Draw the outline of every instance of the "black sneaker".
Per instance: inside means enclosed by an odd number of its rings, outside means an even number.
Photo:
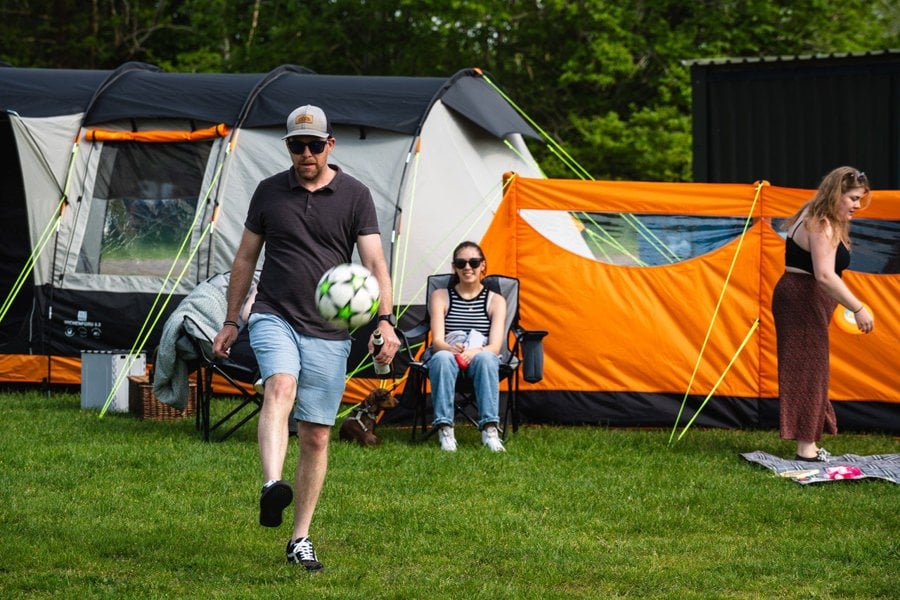
[[[282,522],[282,511],[291,503],[293,496],[292,490],[290,485],[287,481],[281,480],[267,482],[263,487],[260,494],[260,512],[259,521],[262,526],[271,527],[278,527]]]
[[[314,572],[320,571],[324,569],[324,565],[318,561],[312,542],[308,537],[304,537],[295,541],[289,541],[286,550],[286,557],[288,562],[294,564],[298,564],[304,567],[307,571]]]

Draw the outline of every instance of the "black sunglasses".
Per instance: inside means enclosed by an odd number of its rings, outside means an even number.
[[[845,174],[844,179],[850,180],[851,182],[855,181],[859,183],[864,185],[867,181],[867,175],[863,172],[849,172]]]
[[[299,155],[303,154],[306,148],[308,147],[311,154],[316,155],[321,154],[325,149],[328,144],[328,140],[316,140],[308,142],[292,139],[287,139],[287,147],[292,154]]]
[[[468,265],[470,268],[474,269],[481,265],[485,260],[482,258],[471,258],[469,259],[457,258],[453,260],[453,266],[457,269],[464,269],[468,263]]]

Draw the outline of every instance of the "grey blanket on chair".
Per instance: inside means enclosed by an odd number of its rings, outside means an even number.
[[[201,282],[179,305],[167,320],[163,328],[159,349],[154,366],[153,391],[157,400],[181,410],[186,406],[189,390],[188,379],[191,371],[190,362],[199,358],[193,346],[193,339],[204,345],[204,350],[208,356],[212,356],[211,341],[217,334],[226,315],[227,305],[225,291],[222,287],[206,282]],[[191,320],[185,322],[185,316],[189,316]]]

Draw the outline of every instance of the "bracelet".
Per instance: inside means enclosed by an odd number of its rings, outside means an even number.
[[[237,322],[233,320],[225,320],[223,323],[223,327],[228,326],[230,325],[236,327],[234,328],[239,329],[239,326]]]
[[[865,309],[865,305],[861,305],[859,309],[853,311],[852,310],[853,314],[858,314],[864,307]]]

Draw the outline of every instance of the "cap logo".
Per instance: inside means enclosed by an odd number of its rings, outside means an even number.
[[[314,120],[314,116],[311,114],[300,114],[295,119],[295,124],[312,124]]]

